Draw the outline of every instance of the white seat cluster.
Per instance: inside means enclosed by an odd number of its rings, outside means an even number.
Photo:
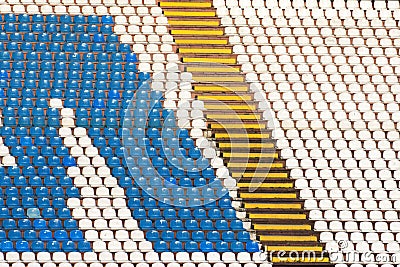
[[[336,257],[337,266],[351,265],[393,266],[393,257],[399,252],[400,222],[398,211],[399,206],[400,154],[399,141],[400,117],[399,108],[400,86],[397,74],[400,60],[398,48],[400,37],[398,28],[400,17],[399,3],[395,1],[323,1],[310,0],[306,1],[214,0],[214,4],[228,36],[252,90],[261,98],[265,98],[270,104],[261,103],[259,108],[266,110],[263,114],[271,119],[277,144],[298,188],[317,230],[321,232],[321,241],[327,244],[327,249],[371,253],[370,259]],[[346,247],[341,249],[339,241],[346,242]]]

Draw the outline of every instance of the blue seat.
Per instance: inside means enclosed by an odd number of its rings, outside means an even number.
[[[161,240],[157,241],[154,245],[154,250],[157,252],[167,252],[169,250],[168,247],[167,243],[164,241]]]
[[[222,240],[226,242],[231,242],[235,240],[235,235],[233,231],[223,231],[222,234]]]
[[[210,220],[202,220],[200,223],[200,228],[205,231],[209,231],[214,230],[213,222]]]
[[[63,241],[62,244],[62,251],[67,252],[72,252],[76,251],[76,247],[75,242],[68,240],[67,241]]]
[[[107,38],[107,42],[110,43],[117,43],[119,42],[118,37],[116,34],[112,33],[108,35]]]
[[[54,237],[56,241],[65,241],[69,240],[68,233],[64,230],[57,230],[56,232],[55,230]]]
[[[158,231],[154,230],[151,230],[147,232],[146,235],[146,239],[153,242],[156,241],[160,240],[159,234]]]
[[[72,219],[68,219],[64,221],[64,226],[67,230],[71,230],[71,229],[73,230],[78,228],[78,226],[76,220]]]
[[[207,239],[210,241],[219,241],[220,239],[220,235],[218,231],[209,231],[207,234]]]
[[[208,241],[204,241],[200,243],[200,250],[203,252],[211,252],[215,251],[213,247],[213,243]]]
[[[236,220],[232,220],[230,224],[230,228],[233,230],[244,230],[242,221],[237,219]]]
[[[78,243],[78,250],[81,252],[90,252],[91,250],[91,246],[89,242],[84,240],[80,241]]]
[[[231,243],[231,249],[233,252],[237,252],[236,253],[245,251],[244,246],[244,244],[243,243],[238,241],[235,241]]]
[[[28,241],[37,241],[38,239],[37,232],[33,230],[26,230],[28,231],[24,231],[24,239]]]
[[[260,251],[259,244],[258,242],[254,241],[248,241],[246,244],[246,248],[247,252],[253,253],[258,252]]]
[[[14,244],[10,241],[6,240],[0,243],[0,245],[2,252],[11,252],[15,251],[13,245]]]
[[[83,241],[83,235],[82,231],[78,230],[72,230],[70,233],[70,239],[73,241]]]
[[[170,250],[173,252],[179,252],[183,251],[183,243],[180,241],[172,241],[170,244]]]
[[[53,208],[49,208],[48,206],[48,208],[44,208],[42,211],[42,216],[45,218],[56,218],[56,214],[54,209]]]
[[[217,230],[224,231],[230,230],[229,229],[228,221],[224,220],[216,220],[216,224],[215,225]]]
[[[34,14],[32,17],[32,22],[35,23],[44,23],[44,16],[41,14]]]
[[[237,237],[238,241],[243,242],[251,241],[250,240],[250,236],[249,232],[245,231],[240,231],[237,233]]]
[[[25,212],[23,208],[19,207],[15,208],[13,208],[12,211],[12,217],[14,218],[23,219],[21,218],[26,218]]]
[[[206,211],[202,208],[196,208],[193,212],[194,218],[197,220],[207,219],[208,217]]]
[[[51,219],[53,220],[49,220],[49,225],[48,223],[49,229],[54,230],[61,230],[63,226],[62,223],[62,221],[58,219]]]
[[[191,239],[190,234],[188,231],[178,231],[176,234],[176,236],[177,240],[185,242],[190,240]]]
[[[41,252],[45,251],[45,245],[43,241],[38,241],[40,240],[32,242],[31,246],[31,250],[34,252]]]
[[[221,210],[217,208],[213,208],[215,209],[210,209],[208,213],[208,215],[210,218],[211,219],[220,219],[222,217]]]
[[[154,229],[153,225],[151,220],[147,219],[142,219],[139,224],[140,228],[144,230],[149,230]]]
[[[6,219],[4,220],[3,221],[3,228],[7,230],[14,229],[18,228],[17,227],[16,221],[13,219]]]
[[[35,219],[33,223],[33,228],[36,230],[43,230],[47,229],[47,225],[45,220],[43,219]]]
[[[105,15],[104,17],[103,15],[101,20],[102,24],[111,24],[115,23],[113,21],[113,17],[109,15]]]
[[[185,250],[188,252],[197,252],[199,251],[198,247],[198,243],[193,241],[189,241],[185,243]]]
[[[22,252],[26,252],[30,251],[29,244],[27,241],[23,240],[20,240],[16,242],[16,251],[21,253]]]
[[[184,230],[183,223],[181,220],[175,219],[176,220],[171,220],[170,222],[170,226],[172,230]]]
[[[58,16],[57,16],[53,14],[48,14],[50,15],[46,15],[46,22],[49,23],[58,23]]]
[[[18,220],[18,226],[19,228],[24,230],[31,229],[32,229],[32,225],[30,220],[28,219],[22,219]]]
[[[200,242],[205,240],[205,235],[203,231],[193,231],[192,234],[192,239],[195,241],[200,241]]]
[[[221,253],[225,252],[229,252],[229,246],[228,242],[223,241],[219,241],[217,242],[216,243],[216,251]]]
[[[155,208],[151,209],[148,211],[148,215],[150,219],[158,219],[162,218],[161,213],[162,212],[158,209]]]
[[[185,221],[185,228],[189,230],[197,230],[199,229],[197,220],[189,219]]]
[[[18,230],[10,230],[8,233],[8,239],[12,241],[15,241],[22,240],[22,233]]]

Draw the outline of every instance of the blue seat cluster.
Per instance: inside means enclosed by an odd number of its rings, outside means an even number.
[[[16,159],[16,166],[0,166],[0,252],[16,251],[21,252],[40,252],[45,251],[84,252],[91,251],[91,244],[84,240],[83,232],[78,229],[77,222],[72,218],[70,209],[66,205],[66,198],[80,198],[79,192],[66,172],[67,167],[76,166],[75,160],[64,145],[58,133],[61,118],[59,109],[49,107],[50,98],[66,98],[65,93],[70,93],[65,86],[69,75],[77,75],[72,71],[67,71],[65,63],[66,52],[60,51],[66,47],[66,35],[60,35],[61,29],[66,30],[82,19],[87,23],[89,18],[77,17],[75,22],[68,16],[17,15],[5,14],[0,17],[0,105],[2,109],[2,120],[3,124],[0,128],[0,134],[11,155]],[[96,35],[101,35],[101,27],[110,28],[110,18],[104,18],[103,23],[98,22],[99,31]],[[69,53],[69,57],[81,57],[76,53]],[[70,39],[75,33],[71,31]]]

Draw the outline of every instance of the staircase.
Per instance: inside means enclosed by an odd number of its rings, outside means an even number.
[[[275,264],[283,266],[292,265],[330,265],[329,258],[323,253],[324,247],[319,241],[319,234],[313,230],[313,222],[308,219],[308,213],[304,209],[304,203],[299,197],[299,191],[294,188],[294,182],[289,176],[290,170],[285,168],[285,161],[281,159],[274,140],[269,129],[259,110],[239,65],[226,36],[210,0],[165,0],[158,2],[168,20],[170,33],[173,37],[185,71],[191,72],[193,76],[193,87],[196,98],[203,101],[206,109],[205,113],[209,129],[233,178],[237,179],[238,193],[238,198],[252,223],[258,239],[269,253],[269,260]],[[277,256],[278,251],[285,251],[284,255]],[[317,256],[308,259],[308,255],[313,253]],[[297,252],[300,257],[292,257]]]

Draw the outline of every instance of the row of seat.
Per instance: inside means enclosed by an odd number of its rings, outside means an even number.
[[[306,207],[315,209],[319,207],[326,209],[333,209],[340,208],[342,211],[347,209],[354,210],[363,207],[365,210],[361,211],[355,211],[360,213],[362,217],[366,218],[369,217],[365,214],[368,212],[366,210],[373,210],[387,211],[391,211],[392,215],[389,212],[387,216],[379,216],[380,219],[384,217],[393,217],[393,210],[398,208],[399,204],[399,201],[386,200],[366,201],[362,204],[360,200],[352,200],[348,204],[346,200],[332,200],[324,199],[319,201],[308,200],[304,203]]]
[[[46,23],[46,25],[51,25],[51,23],[82,24],[80,25],[86,24],[98,26],[100,24],[114,24],[112,16],[102,16],[100,17],[96,15],[85,16],[81,15],[71,16],[67,14],[65,15],[60,15],[50,14],[46,15],[38,14],[31,15],[27,14],[21,14],[17,15],[12,13],[8,13],[0,16],[0,22],[9,22],[13,23],[17,22],[22,23]]]
[[[286,1],[274,0],[267,4],[261,0],[255,0],[249,1],[237,0],[227,3],[221,0],[217,1],[215,0],[213,5],[223,5],[229,7],[235,7],[240,6],[245,8],[248,7],[252,7],[256,8],[263,7],[267,7],[274,8],[272,7],[289,8],[302,8],[302,7],[323,9],[328,7],[332,7],[339,10],[352,10],[358,8],[360,8],[367,11],[371,9],[376,10],[396,9],[399,8],[399,3],[388,1],[373,2],[366,0],[359,1],[353,0],[349,1],[339,0],[334,1],[326,0],[319,1],[315,0],[299,1],[301,0],[290,1],[284,0]]]

